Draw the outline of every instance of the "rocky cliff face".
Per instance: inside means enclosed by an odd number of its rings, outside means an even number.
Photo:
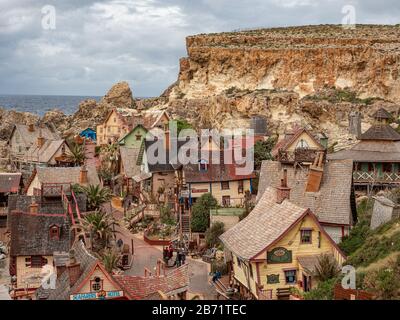
[[[181,59],[179,81],[172,93],[173,98],[184,95],[188,98],[196,98],[218,94],[230,87],[253,90],[260,89],[271,89],[288,90],[298,93],[300,97],[313,93],[325,87],[348,88],[354,91],[361,97],[378,97],[400,102],[400,80],[399,76],[400,66],[400,26],[359,26],[354,30],[346,30],[339,26],[309,26],[305,27],[282,28],[193,36],[187,38],[187,47],[188,57]]]
[[[345,30],[340,26],[307,26],[192,36],[187,38],[187,47],[188,57],[181,59],[178,81],[164,93],[168,100],[167,107],[172,114],[189,119],[198,126],[235,127],[248,125],[250,116],[258,114],[267,117],[271,133],[281,134],[295,123],[306,124],[314,130],[326,133],[332,142],[339,142],[338,147],[343,147],[356,141],[355,137],[348,134],[348,119],[350,111],[357,110],[363,114],[362,125],[363,130],[368,128],[372,120],[370,115],[381,106],[398,115],[398,107],[396,103],[400,102],[400,26],[359,26],[354,30]]]

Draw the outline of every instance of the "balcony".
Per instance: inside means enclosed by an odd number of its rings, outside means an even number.
[[[289,151],[279,150],[278,157],[278,161],[282,163],[288,164],[299,163],[313,163],[316,157],[321,150],[316,149],[304,148],[298,148],[293,151]],[[324,151],[324,155],[323,160],[324,162],[326,159],[326,151]]]
[[[360,171],[356,171],[354,172],[353,173],[353,180],[355,185],[400,185],[400,173],[392,172],[372,172],[374,171],[366,172]]]

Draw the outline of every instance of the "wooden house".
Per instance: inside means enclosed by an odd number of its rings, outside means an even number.
[[[38,203],[34,198],[23,196],[17,196],[9,208],[9,216],[8,227],[11,235],[10,246],[10,275],[16,277],[16,281],[13,285],[13,290],[12,295],[14,298],[32,296],[37,288],[41,286],[42,276],[41,277],[42,268],[46,265],[53,266],[53,254],[57,251],[68,251],[71,243],[70,232],[70,222],[69,217],[59,211],[63,207],[45,207]]]
[[[122,146],[129,148],[140,148],[145,138],[148,131],[143,125],[139,124],[138,124],[129,132],[119,140],[119,145]]]
[[[285,176],[277,188],[268,187],[251,213],[244,219],[220,236],[225,248],[227,261],[231,264],[234,282],[239,288],[242,298],[249,298],[261,300],[280,299],[288,299],[291,286],[301,291],[308,291],[316,286],[317,282],[314,276],[314,271],[321,256],[326,254],[338,262],[338,266],[342,264],[346,257],[320,224],[317,217],[310,209],[299,206],[290,201],[291,191]]]
[[[275,160],[285,163],[291,164],[296,163],[312,163],[319,152],[326,152],[327,138],[321,135],[322,139],[316,137],[307,129],[301,127],[297,127],[285,134],[284,138],[278,141],[274,148],[272,149],[271,154]]]
[[[18,169],[21,167],[21,163],[27,162],[28,158],[32,157],[32,147],[38,146],[38,144],[44,144],[45,141],[58,141],[61,139],[57,133],[45,126],[37,126],[33,124],[26,125],[20,124],[13,125],[14,126],[9,139],[8,144],[10,160],[14,168]]]
[[[63,192],[69,192],[71,185],[77,184],[85,186],[90,185],[99,185],[100,181],[94,166],[84,166],[80,167],[38,167],[32,174],[25,187],[25,192],[28,196],[37,195],[42,195],[45,185],[49,191],[55,193],[54,196],[59,196]],[[51,197],[50,193],[48,197]]]
[[[295,166],[277,161],[263,161],[261,168],[257,198],[257,202],[261,199],[268,188],[278,186],[281,179],[282,171],[286,169],[287,175],[288,185],[291,189],[290,198],[291,202],[303,208],[310,208],[313,213],[318,217],[319,222],[334,241],[339,243],[344,236],[348,235],[351,228],[357,218],[356,211],[355,199],[352,187],[352,170],[353,164],[352,160],[346,160],[323,162],[323,154],[321,154],[311,166]]]
[[[382,108],[373,115],[374,119],[374,124],[358,138],[359,142],[351,148],[347,150],[342,150],[328,155],[329,160],[351,159],[354,163],[354,170],[353,175],[354,185],[359,188],[366,189],[370,189],[376,187],[400,187],[400,134],[389,125],[389,120],[392,119],[392,115]]]

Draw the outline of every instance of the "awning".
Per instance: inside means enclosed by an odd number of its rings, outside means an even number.
[[[139,175],[135,175],[134,177],[131,178],[136,182],[140,182],[148,179],[151,178],[152,174],[150,173],[140,173]]]
[[[316,269],[316,265],[318,264],[318,260],[320,256],[321,255],[311,255],[309,256],[301,256],[297,257],[299,263],[302,267],[307,273],[314,273]]]

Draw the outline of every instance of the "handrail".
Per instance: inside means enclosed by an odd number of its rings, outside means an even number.
[[[70,191],[71,189],[71,194],[73,199],[75,203],[76,212],[79,220],[81,219],[80,211],[77,200],[76,201],[76,197],[74,192],[71,187]]]

